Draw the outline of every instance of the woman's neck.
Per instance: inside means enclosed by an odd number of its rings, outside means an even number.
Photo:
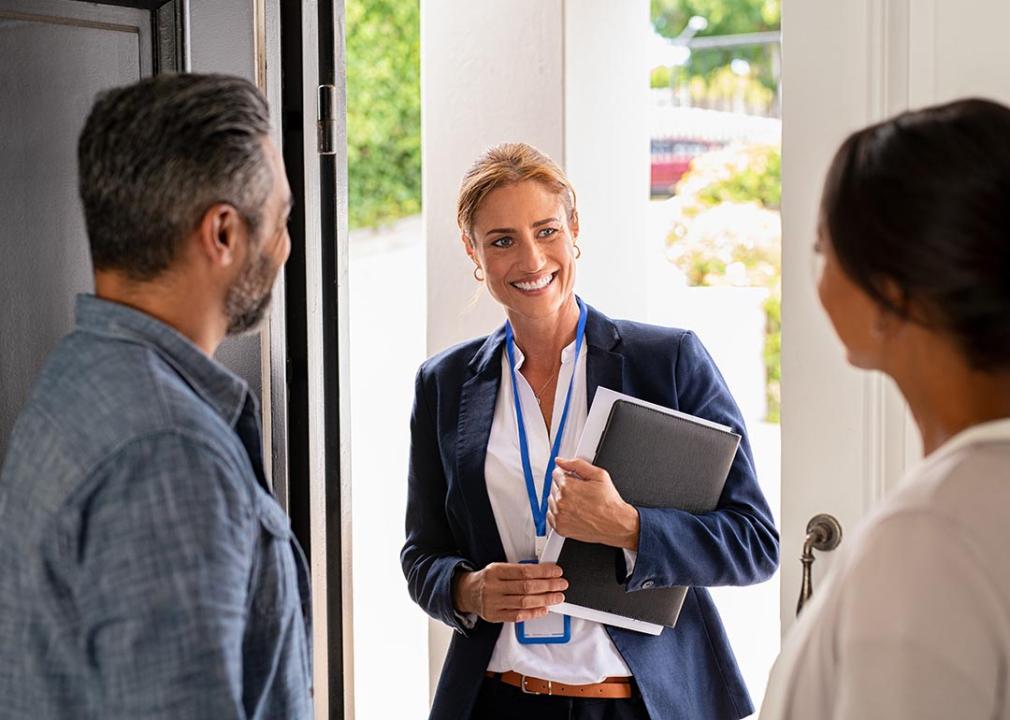
[[[986,422],[1010,417],[1010,371],[982,372],[970,367],[960,352],[945,348],[927,355],[931,360],[925,363],[919,362],[908,371],[893,376],[907,401],[920,432],[925,455],[929,455],[950,439],[967,428]]]
[[[524,374],[529,370],[549,370],[556,365],[563,349],[575,339],[579,320],[579,308],[573,294],[569,300],[555,313],[549,316],[540,318],[532,318],[509,312],[509,321],[512,326],[516,344],[521,350],[525,359],[523,365]]]

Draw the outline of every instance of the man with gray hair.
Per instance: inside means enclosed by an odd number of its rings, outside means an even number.
[[[16,425],[0,480],[0,715],[4,718],[208,718],[308,718],[311,714],[308,572],[285,514],[272,497],[263,473],[257,403],[244,382],[211,358],[224,336],[253,329],[265,313],[275,278],[291,249],[286,226],[292,200],[281,156],[271,139],[267,104],[253,85],[239,78],[210,75],[162,75],[100,94],[79,139],[79,181],[95,275],[95,294],[77,297],[76,328],[52,352]]]

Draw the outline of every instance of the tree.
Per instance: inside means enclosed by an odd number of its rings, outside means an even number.
[[[727,35],[779,30],[781,25],[781,0],[651,0],[651,15],[654,28],[661,36],[674,39],[686,28],[691,17],[703,16],[708,22],[706,29],[698,33],[698,37]],[[710,83],[720,69],[728,68],[734,59],[744,59],[750,64],[754,77],[769,90],[776,91],[777,81],[768,47],[756,46],[726,49],[698,50],[693,52],[679,80],[685,82],[697,76]]]
[[[420,76],[419,0],[348,0],[346,6],[346,28],[348,168],[349,220],[352,228],[374,226],[419,212],[421,207]]]

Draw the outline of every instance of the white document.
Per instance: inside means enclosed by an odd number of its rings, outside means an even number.
[[[563,614],[612,626],[633,630],[652,635],[660,636],[664,626],[582,606],[570,604],[566,602],[549,607],[549,612]]]
[[[576,452],[576,457],[591,463],[594,459],[613,405],[616,400],[624,400],[634,404],[650,408],[666,414],[681,417],[725,431],[732,432],[730,427],[685,414],[602,387],[598,387]],[[593,621],[659,636],[664,626],[606,612],[567,603],[561,603],[550,608],[551,612],[561,613]],[[541,563],[556,563],[561,551],[565,538],[551,529],[543,549],[538,558]]]

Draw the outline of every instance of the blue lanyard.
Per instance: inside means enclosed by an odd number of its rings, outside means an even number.
[[[580,299],[576,298],[580,311],[577,329],[575,353],[573,370],[567,393],[562,415],[549,459],[545,474],[542,497],[538,503],[529,453],[527,435],[520,400],[516,375],[514,349],[514,337],[511,324],[506,321],[506,350],[510,367],[521,457],[529,503],[537,535],[542,537],[546,535],[546,518],[553,471],[566,426],[575,379],[575,373],[584,337],[587,314],[587,309]]]

